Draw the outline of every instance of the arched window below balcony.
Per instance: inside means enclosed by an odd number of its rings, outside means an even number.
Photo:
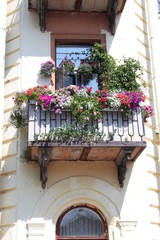
[[[57,236],[57,240],[73,240],[71,239],[78,240],[82,240],[87,239],[91,240],[102,239],[106,239],[108,240],[108,234],[107,223],[99,212],[99,211],[94,208],[91,208],[87,206],[79,206],[77,207],[73,207],[69,209],[59,217],[57,224],[57,233],[56,231]]]

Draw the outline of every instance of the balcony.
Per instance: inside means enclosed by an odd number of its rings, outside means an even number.
[[[87,58],[76,69],[73,62],[65,57],[56,69],[53,61],[47,61],[41,65],[40,74],[51,78],[51,86],[37,86],[21,92],[17,92],[14,98],[15,107],[10,117],[10,122],[14,127],[19,128],[28,127],[28,160],[37,162],[40,166],[40,177],[42,184],[42,188],[45,188],[47,180],[47,167],[50,161],[88,161],[91,165],[93,161],[113,161],[117,169],[118,180],[120,187],[123,187],[126,171],[126,165],[128,161],[135,161],[144,149],[146,145],[145,139],[144,124],[153,113],[152,107],[145,105],[145,101],[146,97],[143,90],[143,82],[140,81],[142,76],[142,68],[139,61],[129,58],[124,58],[122,62],[117,65],[116,61],[112,57],[108,55],[100,44],[96,43],[89,51]],[[23,105],[28,107],[28,121],[25,117],[27,110],[23,111]],[[56,71],[55,79],[51,77]],[[103,53],[99,58],[99,52]]]
[[[42,184],[42,188],[45,188],[47,179],[47,166],[50,161],[88,161],[92,164],[92,161],[114,161],[117,168],[119,184],[122,188],[125,177],[127,161],[135,161],[146,146],[143,120],[141,108],[132,112],[131,116],[126,116],[120,111],[106,109],[102,110],[102,120],[100,123],[91,121],[88,124],[88,128],[91,132],[93,128],[96,133],[94,137],[89,136],[86,138],[76,138],[63,139],[60,137],[56,137],[49,140],[45,138],[51,129],[57,129],[65,125],[70,126],[74,124],[76,120],[70,110],[63,110],[61,114],[55,114],[55,111],[44,111],[39,103],[34,101],[30,101],[29,106],[28,133],[28,143],[29,159],[38,162],[40,166],[40,177]],[[35,140],[37,134],[44,137]],[[79,132],[81,132],[82,125],[77,126]]]

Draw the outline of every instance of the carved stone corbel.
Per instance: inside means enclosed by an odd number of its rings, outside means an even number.
[[[127,169],[126,164],[128,160],[130,160],[132,152],[133,152],[135,148],[133,147],[125,147],[127,148],[122,148],[116,160],[115,159],[116,168],[117,166],[118,178],[120,187],[123,188],[124,184],[123,182],[124,182]]]

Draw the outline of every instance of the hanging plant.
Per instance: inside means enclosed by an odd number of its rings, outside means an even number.
[[[40,74],[44,75],[46,77],[51,77],[51,74],[55,72],[56,70],[55,66],[55,62],[51,60],[48,61],[43,63],[42,62],[40,69]]]
[[[82,74],[86,76],[90,76],[92,73],[92,69],[91,65],[85,62],[81,62],[81,63],[78,68],[77,72],[79,73],[77,74]]]
[[[70,73],[72,73],[72,75],[75,71],[75,63],[73,62],[69,59],[68,59],[67,55],[62,61],[60,64],[60,66],[64,66],[64,72],[65,70],[64,74],[67,75]]]

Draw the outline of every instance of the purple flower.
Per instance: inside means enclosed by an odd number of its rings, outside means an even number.
[[[57,109],[56,109],[55,113],[57,114],[61,114],[62,113],[60,108],[59,108]]]

